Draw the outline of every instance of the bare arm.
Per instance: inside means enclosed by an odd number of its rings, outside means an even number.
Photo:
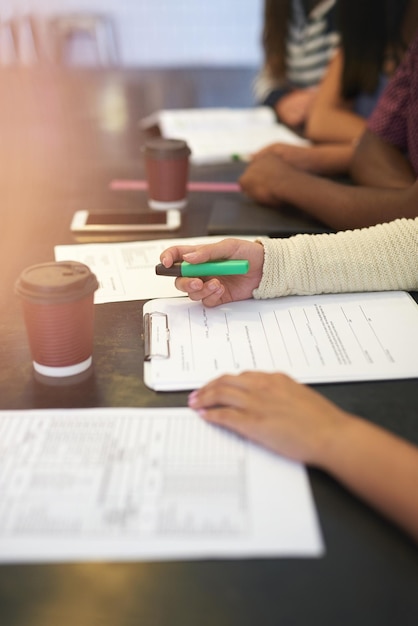
[[[282,157],[285,162],[299,169],[315,174],[328,175],[330,176],[348,172],[350,167],[355,148],[353,144],[331,144],[331,143],[308,146],[294,146],[289,144],[275,143],[262,149],[254,155],[254,159],[269,153]]]
[[[359,418],[352,417],[343,424],[340,432],[327,447],[322,456],[321,467],[342,482],[345,486],[412,535],[418,543],[418,452],[417,448],[387,432]]]
[[[189,406],[197,411],[206,420],[226,427],[282,455],[320,468],[327,471],[357,495],[401,527],[418,542],[418,448],[363,420],[342,410],[308,387],[301,385],[283,374],[269,374],[258,372],[247,372],[237,376],[224,376],[209,383],[189,396]]]
[[[406,157],[395,147],[385,142],[372,132],[366,130],[360,140],[352,159],[351,174],[354,181],[359,184],[380,187],[390,187],[397,188],[407,187],[413,184],[416,177]]]
[[[275,155],[268,154],[250,163],[239,181],[244,192],[261,203],[275,206],[284,201],[301,209],[333,228],[339,230],[368,226],[393,220],[399,217],[416,217],[418,213],[418,182],[399,188],[382,188],[345,185],[309,174],[291,166]]]
[[[285,95],[279,99],[275,106],[276,112],[281,122],[291,127],[297,127],[305,122],[309,113],[309,111],[316,96],[316,88],[308,88],[304,89],[296,89]]]
[[[360,137],[365,128],[365,120],[350,109],[350,105],[341,96],[341,79],[343,68],[343,56],[340,50],[331,62],[324,78],[321,83],[306,120],[305,133],[308,138],[316,142],[338,142],[351,144]]]

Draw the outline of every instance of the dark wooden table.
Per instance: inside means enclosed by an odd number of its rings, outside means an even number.
[[[147,72],[146,81],[140,71],[0,71],[0,187],[1,219],[0,240],[1,277],[0,323],[2,346],[0,357],[0,409],[109,406],[185,406],[186,393],[154,393],[143,385],[141,370],[144,349],[139,338],[142,302],[115,303],[97,306],[93,374],[88,380],[69,387],[49,387],[34,380],[23,322],[12,285],[23,267],[52,259],[54,244],[75,243],[68,227],[75,209],[133,206],[138,199],[134,192],[109,192],[110,179],[140,177],[142,171],[140,148],[142,138],[136,121],[151,108],[150,84],[157,93],[172,93],[191,78],[189,73]],[[0,566],[0,624],[7,626],[92,626],[101,625],[192,626],[316,625],[321,626],[415,626],[418,622],[418,549],[403,534],[321,472],[310,469],[309,474],[326,546],[326,555],[320,559],[266,559],[155,563],[77,563],[73,564]],[[323,385],[316,388],[328,398],[418,444],[418,380],[393,381]],[[192,194],[179,236],[204,234],[213,199],[211,194]],[[241,168],[237,164],[222,168],[207,167],[192,171],[192,177],[207,180],[235,180]],[[180,95],[176,106],[196,106],[194,100],[181,101]],[[233,91],[232,72],[227,79]]]

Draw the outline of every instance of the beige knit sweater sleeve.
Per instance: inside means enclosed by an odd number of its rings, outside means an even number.
[[[399,219],[395,221],[367,228],[330,234],[310,235],[299,235],[286,239],[276,239],[262,238],[258,240],[264,247],[264,263],[262,279],[259,286],[253,293],[254,298],[262,299],[288,295],[296,295],[364,291],[403,290],[418,290],[418,218],[414,219]]]

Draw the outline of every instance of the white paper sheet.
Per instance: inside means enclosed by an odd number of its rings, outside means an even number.
[[[174,287],[174,281],[173,277],[155,276],[155,265],[159,263],[159,256],[167,247],[175,245],[194,245],[212,243],[221,239],[221,237],[207,237],[185,238],[113,243],[98,243],[67,245],[55,245],[55,260],[60,261],[69,260],[83,262],[95,273],[99,283],[99,288],[95,294],[95,304],[110,302],[148,299],[160,297],[178,297],[181,293]]]
[[[249,300],[209,309],[188,299],[156,300],[145,303],[144,313],[158,312],[166,315],[168,334],[164,335],[158,327],[158,354],[168,358],[153,358],[144,364],[144,379],[147,385],[158,390],[193,389],[224,373],[236,374],[246,370],[283,371],[302,382],[312,383],[418,377],[418,306],[409,294],[402,292],[328,294],[316,296],[295,296],[263,301]],[[154,354],[153,337],[151,333],[150,355]],[[168,349],[164,354],[164,340]]]
[[[264,106],[239,109],[235,108],[211,108],[162,110],[152,114],[140,122],[141,128],[148,128],[157,125],[163,137],[179,137],[186,140],[191,150],[191,159],[194,164],[199,165],[214,163],[228,162],[236,155],[249,155],[270,144],[278,142],[305,147],[311,145],[309,141],[301,137],[282,124],[278,123],[272,108]]]
[[[138,560],[296,556],[320,556],[324,549],[306,471],[302,465],[281,458],[214,426],[206,424],[188,408],[148,409],[98,409],[75,410],[0,411],[0,562],[32,562],[106,560]]]

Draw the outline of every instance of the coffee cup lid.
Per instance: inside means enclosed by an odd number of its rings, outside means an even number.
[[[191,154],[191,151],[187,144],[184,140],[168,138],[156,138],[147,141],[143,147],[143,151],[146,156],[151,156],[157,159],[179,159],[187,157]]]
[[[95,291],[99,285],[96,277],[87,265],[74,261],[60,261],[40,264],[28,267],[21,274],[15,285],[15,292],[21,297],[42,303],[61,302],[66,302],[85,297]]]

